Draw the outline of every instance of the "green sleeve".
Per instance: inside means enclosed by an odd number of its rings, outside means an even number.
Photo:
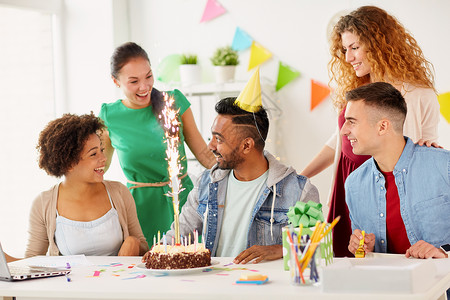
[[[181,115],[189,108],[191,104],[190,103],[187,99],[182,92],[177,89],[174,89],[173,92],[172,92],[175,99],[176,106],[179,108],[180,108],[180,115]]]
[[[107,104],[105,103],[103,103],[101,107],[101,109],[98,115],[99,118],[103,120],[106,126],[107,126],[106,113],[107,108]]]
[[[100,113],[99,111],[98,117],[104,121],[106,120],[106,103],[102,103],[102,107],[100,109]]]

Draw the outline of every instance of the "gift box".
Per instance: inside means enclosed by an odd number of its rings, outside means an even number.
[[[290,226],[287,226],[282,229],[282,235],[283,253],[284,269],[289,270],[290,253],[291,249],[289,244],[289,240],[287,234],[287,230],[293,231],[299,236],[299,225],[302,224],[302,230],[301,235],[307,235],[311,236],[318,221],[324,222],[324,218],[322,212],[322,205],[313,201],[305,202],[298,201],[294,206],[289,208],[287,215],[291,224]],[[330,230],[320,243],[320,250],[316,254],[320,258],[324,260],[326,265],[333,263],[332,233]],[[328,223],[325,230],[331,225]]]
[[[324,292],[339,293],[344,293],[348,295],[350,290],[351,293],[380,294],[379,299],[385,298],[387,294],[393,294],[424,293],[429,290],[435,280],[437,273],[437,262],[441,259],[411,259],[405,258],[404,254],[373,255],[369,255],[364,258],[345,258],[337,260],[333,264],[323,268],[322,288]]]

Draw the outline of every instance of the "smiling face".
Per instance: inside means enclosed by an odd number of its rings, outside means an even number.
[[[208,146],[216,157],[217,164],[220,169],[234,169],[245,160],[240,153],[241,144],[237,130],[236,125],[232,123],[232,118],[228,116],[218,115],[214,121],[211,129],[212,133],[212,138]]]
[[[124,93],[126,98],[123,101],[124,105],[130,108],[138,109],[150,106],[150,96],[152,88],[153,88],[154,80],[151,67],[149,61],[142,57],[137,57],[131,59],[121,68],[117,78],[113,78],[114,83],[120,87]]]
[[[343,136],[349,140],[353,149],[353,153],[357,155],[374,155],[376,147],[378,143],[378,136],[377,123],[370,118],[370,108],[361,100],[348,102],[345,113],[345,118],[346,120],[342,127],[340,132]]]
[[[77,165],[71,168],[66,176],[76,176],[84,181],[94,183],[103,181],[103,177],[106,160],[106,157],[103,152],[104,149],[101,145],[100,138],[95,134],[91,134],[87,140],[80,155],[80,160]]]
[[[343,48],[345,55],[346,62],[351,64],[354,70],[355,70],[356,76],[361,77],[371,73],[371,67],[367,59],[366,55],[367,51],[364,45],[359,42],[358,36],[346,30],[341,36],[341,40]]]

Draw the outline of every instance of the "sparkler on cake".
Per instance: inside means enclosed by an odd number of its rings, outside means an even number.
[[[159,117],[163,122],[163,126],[165,133],[165,141],[167,145],[166,153],[168,164],[168,171],[170,180],[169,187],[173,190],[166,195],[173,198],[172,199],[174,214],[175,240],[176,244],[180,244],[179,215],[179,193],[184,190],[178,177],[182,169],[180,162],[178,147],[180,142],[179,130],[180,122],[178,118],[179,109],[174,109],[174,104],[175,100],[166,93],[164,93],[164,107]]]
[[[194,229],[193,236],[194,241],[191,245],[191,234],[187,237],[181,239],[179,223],[179,193],[183,190],[180,180],[178,176],[182,169],[180,162],[178,147],[180,142],[179,129],[180,124],[179,117],[179,109],[174,108],[175,99],[164,93],[164,107],[159,117],[162,121],[165,132],[165,141],[167,145],[166,153],[168,164],[168,171],[170,180],[169,185],[171,191],[166,195],[172,198],[174,214],[174,220],[175,238],[172,237],[171,246],[168,241],[164,233],[161,241],[160,231],[158,234],[158,241],[155,236],[152,249],[143,256],[142,260],[148,269],[181,269],[211,266],[211,259],[210,252],[203,243],[198,243],[198,232]]]

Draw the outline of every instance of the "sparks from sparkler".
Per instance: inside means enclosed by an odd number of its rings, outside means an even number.
[[[182,169],[180,162],[178,147],[180,142],[179,130],[180,126],[180,122],[178,118],[179,113],[179,109],[174,109],[173,105],[175,101],[173,97],[169,97],[167,93],[164,93],[164,107],[159,116],[163,123],[165,135],[165,141],[167,145],[166,154],[166,160],[168,161],[169,187],[173,190],[165,195],[173,198],[172,200],[174,213],[175,231],[175,239],[176,243],[180,243],[179,220],[179,193],[184,190],[178,177]]]

